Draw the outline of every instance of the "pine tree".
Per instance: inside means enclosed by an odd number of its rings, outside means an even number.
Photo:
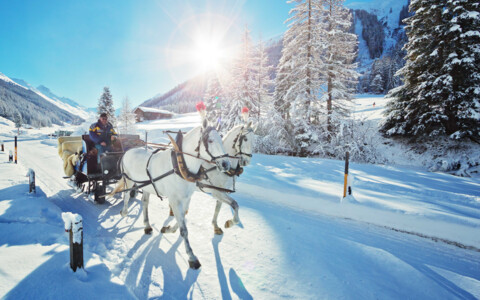
[[[286,97],[289,90],[293,83],[294,78],[292,70],[292,65],[291,63],[292,57],[285,52],[283,50],[285,46],[285,42],[282,51],[282,56],[277,67],[277,70],[275,80],[275,87],[273,96],[274,106],[275,111],[277,111],[284,120],[290,120],[290,103]]]
[[[136,130],[135,129],[136,116],[132,111],[128,97],[125,97],[122,103],[122,107],[118,120],[120,133],[125,134],[134,134]]]
[[[384,82],[383,78],[381,74],[376,74],[373,79],[370,85],[370,91],[376,94],[380,94],[384,92],[383,88]]]
[[[109,119],[109,122],[115,125],[115,110],[113,106],[113,98],[108,87],[104,87],[103,93],[98,101],[97,113],[100,115],[102,113],[106,113]]]
[[[454,139],[469,138],[480,142],[480,35],[480,5],[479,1],[459,0],[448,0],[443,14],[445,23],[444,43],[445,47],[445,61],[440,71],[441,76],[433,83],[433,87],[443,100],[442,109],[445,116],[442,124],[445,129],[445,133]]]
[[[275,92],[275,105],[282,116],[287,118],[292,130],[291,135],[295,137],[295,143],[296,151],[302,156],[307,155],[309,146],[317,140],[314,127],[312,123],[317,116],[314,106],[318,101],[321,84],[319,73],[322,61],[320,55],[322,48],[319,31],[321,30],[319,21],[324,11],[320,0],[291,0],[286,3],[298,3],[290,12],[290,17],[287,21],[289,27],[284,35],[282,57],[278,66],[277,85]]]
[[[414,15],[405,20],[407,35],[409,39],[405,47],[407,51],[407,57],[405,66],[397,72],[402,76],[405,84],[395,89],[391,90],[388,96],[393,99],[387,104],[386,111],[387,115],[381,130],[390,136],[412,136],[430,134],[438,135],[442,132],[437,130],[443,116],[437,114],[439,110],[431,111],[435,106],[432,97],[432,84],[438,74],[439,64],[443,53],[439,52],[441,40],[438,35],[440,31],[434,31],[437,26],[442,26],[441,16],[442,8],[436,0],[427,0],[423,1],[413,0],[410,6],[410,11],[415,11]]]
[[[226,132],[236,125],[243,123],[243,120],[241,116],[241,111],[244,106],[248,107],[250,111],[250,115],[258,115],[258,107],[255,90],[255,82],[253,72],[252,44],[248,28],[246,26],[242,40],[242,45],[239,57],[234,64],[232,74],[232,85],[228,94],[228,100],[223,102],[222,109],[222,132]]]
[[[334,120],[333,112],[335,111],[335,117],[343,119],[347,117],[350,111],[351,102],[359,74],[355,71],[357,65],[353,62],[356,56],[357,40],[356,34],[350,33],[353,18],[350,11],[343,7],[344,0],[322,0],[325,10],[323,13],[322,28],[320,31],[321,39],[325,49],[322,69],[326,74],[324,79],[327,84],[327,92],[321,99],[326,100],[327,118],[327,130],[330,135],[334,134],[334,123],[338,123],[341,120]]]
[[[14,119],[15,127],[16,128],[17,128],[18,135],[21,132],[19,131],[23,123],[23,120],[21,115],[20,112],[17,112],[15,115]]]
[[[222,103],[225,99],[225,94],[221,85],[218,77],[216,72],[212,72],[209,76],[208,82],[207,84],[207,88],[204,95],[204,102],[206,107],[207,117],[210,123],[215,124],[220,123],[221,121],[222,107]]]
[[[273,81],[270,77],[270,73],[273,67],[268,65],[268,54],[267,56],[265,45],[261,38],[254,52],[253,67],[253,73],[255,84],[255,90],[256,104],[258,107],[258,111],[256,116],[252,116],[254,120],[259,121],[261,116],[262,110],[265,114],[267,102],[271,102],[271,95],[270,91],[273,86]]]
[[[382,127],[382,131],[389,136],[401,136],[416,137],[448,135],[455,139],[467,137],[478,140],[480,129],[478,117],[480,108],[478,87],[480,82],[479,70],[480,62],[479,44],[480,38],[478,34],[480,26],[479,17],[479,4],[466,0],[445,0],[441,1],[429,0],[422,1],[414,0],[410,6],[410,11],[415,11],[414,15],[406,20],[407,25],[406,29],[409,40],[406,46],[407,54],[407,61],[405,67],[398,72],[404,77],[404,85],[390,92],[391,101],[387,107],[387,117]]]

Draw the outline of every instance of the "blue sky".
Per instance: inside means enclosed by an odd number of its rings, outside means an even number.
[[[48,87],[57,95],[68,97],[87,107],[95,107],[104,86],[109,86],[114,98],[115,106],[119,107],[123,98],[128,96],[132,104],[136,105],[157,94],[166,92],[175,86],[201,72],[197,54],[199,39],[206,42],[217,41],[220,47],[236,45],[246,24],[254,41],[261,37],[266,39],[278,36],[286,30],[285,22],[293,5],[281,0],[176,0],[172,1],[96,0],[71,1],[67,0],[18,0],[12,1],[2,0],[0,4],[0,72],[12,78],[20,78],[35,86],[42,84]]]

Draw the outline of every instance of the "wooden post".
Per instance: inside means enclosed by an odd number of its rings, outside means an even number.
[[[15,154],[15,164],[17,164],[17,136],[15,136],[14,144]]]
[[[145,149],[147,149],[148,145],[148,139],[147,141],[148,136],[148,132],[146,130],[145,133]]]
[[[27,174],[27,175],[29,178],[29,193],[36,193],[35,178],[35,172],[30,168]]]
[[[1,151],[4,152],[4,144],[2,140],[1,147]]]
[[[65,224],[65,230],[69,232],[70,250],[70,265],[73,271],[76,272],[77,268],[84,268],[83,259],[83,221],[81,216],[77,214],[67,212],[62,214],[62,218]]]
[[[344,190],[343,197],[345,198],[347,194],[347,181],[348,177],[349,159],[349,153],[348,151],[346,152],[345,165],[344,183]],[[349,194],[351,194],[351,189],[349,189]]]
[[[13,155],[12,150],[9,150],[9,162],[13,162]]]

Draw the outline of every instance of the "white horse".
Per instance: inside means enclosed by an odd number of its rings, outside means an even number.
[[[230,205],[234,212],[233,218],[225,222],[225,228],[229,228],[240,222],[238,212],[239,207],[236,201],[231,197],[227,193],[224,189],[228,189],[229,183],[243,171],[242,167],[249,165],[251,161],[254,135],[251,121],[246,125],[237,125],[228,132],[223,139],[223,145],[228,154],[231,159],[231,167],[229,171],[223,172],[217,169],[207,172],[208,178],[199,182],[213,187],[202,187],[201,191],[211,194],[217,200],[214,215],[212,220],[212,224],[214,228],[214,233],[220,235],[224,233],[217,223],[217,219],[223,202]]]
[[[142,148],[137,148],[126,151],[121,164],[124,175],[112,194],[125,183],[126,189],[132,189],[136,183],[154,181],[153,183],[142,188],[143,192],[142,198],[145,233],[150,233],[152,229],[148,217],[148,209],[149,197],[151,193],[167,197],[174,214],[177,223],[173,228],[162,229],[162,233],[167,232],[174,232],[180,226],[180,233],[184,241],[190,267],[196,269],[201,266],[199,261],[193,252],[188,239],[188,233],[185,221],[185,212],[188,210],[190,199],[196,187],[195,182],[190,182],[175,174],[171,174],[173,169],[172,162],[172,149],[156,152]],[[184,155],[185,164],[190,174],[197,174],[202,166],[206,169],[210,167],[207,162],[215,162],[218,169],[222,171],[230,169],[230,162],[223,147],[222,141],[217,131],[213,127],[209,127],[204,119],[202,125],[191,130],[183,137],[182,151],[193,156]],[[126,216],[128,212],[128,204],[131,192],[124,192],[124,206],[121,212],[122,216]],[[159,177],[163,178],[154,180]]]

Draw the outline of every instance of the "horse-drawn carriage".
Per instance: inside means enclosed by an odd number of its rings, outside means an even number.
[[[97,150],[93,142],[88,135],[81,135],[81,150],[75,153],[73,158],[63,166],[69,163],[73,164],[74,171],[72,175],[68,177],[73,185],[89,195],[93,195],[95,203],[103,204],[105,200],[106,186],[110,184],[115,183],[120,179],[122,175],[119,166],[119,162],[126,151],[132,148],[137,147],[144,146],[144,142],[139,137],[139,135],[120,135],[112,145],[112,151],[106,152],[100,156],[100,162],[98,162]],[[62,145],[62,149],[69,146]]]
[[[212,222],[215,234],[223,234],[216,222],[222,202],[228,204],[234,212],[234,217],[225,223],[226,229],[239,223],[238,208],[237,202],[226,194],[235,191],[226,188],[230,178],[238,177],[243,172],[243,166],[249,165],[252,154],[253,129],[252,122],[248,122],[248,108],[241,109],[245,124],[235,126],[227,132],[222,140],[215,127],[209,126],[206,116],[204,103],[198,103],[197,108],[202,119],[201,125],[192,129],[184,135],[178,131],[176,140],[167,134],[173,146],[154,150],[137,146],[145,144],[136,136],[120,136],[120,144],[111,152],[101,156],[99,165],[97,161],[97,155],[93,144],[87,135],[82,136],[82,155],[69,156],[71,152],[59,144],[59,154],[64,160],[68,156],[67,162],[73,162],[76,171],[66,175],[72,177],[76,185],[88,193],[94,193],[95,202],[104,202],[105,186],[118,180],[117,185],[109,195],[123,191],[124,203],[121,215],[125,217],[128,213],[128,202],[139,188],[142,192],[142,208],[146,234],[153,233],[148,216],[149,194],[167,198],[176,220],[174,226],[163,226],[161,233],[172,233],[179,229],[184,242],[190,268],[197,269],[201,266],[190,245],[185,220],[185,215],[189,207],[190,199],[197,188],[203,192],[211,193],[217,202]]]

